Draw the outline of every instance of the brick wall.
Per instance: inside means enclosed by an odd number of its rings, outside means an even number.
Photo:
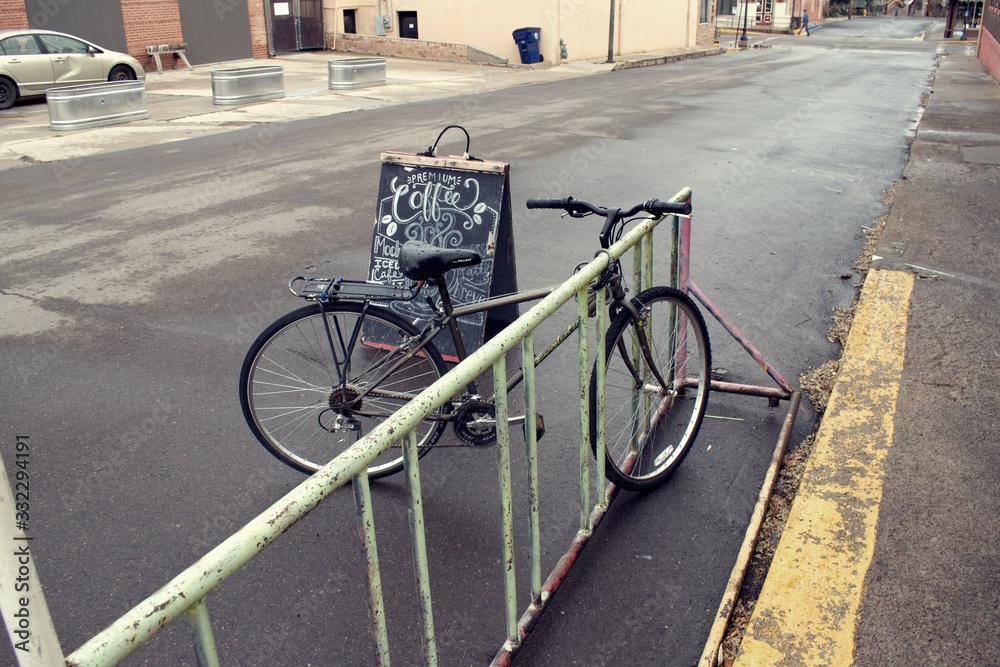
[[[27,15],[24,0],[0,0],[0,30],[17,29],[25,29],[29,27]]]
[[[978,52],[979,59],[994,78],[1000,81],[1000,0],[989,0],[984,12]]]
[[[153,45],[179,43],[184,42],[178,0],[121,0],[123,19],[129,55],[137,58],[147,71],[156,71],[156,66],[154,57],[146,55],[145,47]],[[249,0],[248,5],[252,47],[253,58],[268,58],[268,53],[264,3],[253,0]],[[164,70],[185,68],[183,61],[175,54],[160,54]],[[6,4],[20,4],[23,14],[23,0],[0,0],[0,8]]]
[[[155,58],[146,54],[145,47],[153,45],[179,43],[183,41],[178,0],[121,0],[121,6],[128,50],[129,54],[138,59],[144,66],[147,71],[156,71]],[[174,69],[184,66],[180,58],[173,54],[162,54],[161,59],[164,69]]]
[[[717,3],[713,1],[710,5],[709,19],[707,23],[699,24],[697,29],[695,42],[697,46],[712,46],[715,42],[716,14],[716,7]]]
[[[341,33],[327,33],[326,38],[327,48],[341,52],[358,53],[388,57],[399,57],[453,62],[468,63],[468,47],[464,45],[416,40]]]
[[[251,36],[253,58],[267,58],[269,57],[264,3],[257,0],[248,0],[249,17]]]

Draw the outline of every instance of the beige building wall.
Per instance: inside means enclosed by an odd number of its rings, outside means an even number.
[[[540,27],[540,50],[545,62],[560,62],[560,39],[564,40],[569,60],[602,58],[608,55],[610,0],[326,0],[324,6],[327,31],[343,33],[343,9],[355,9],[358,35],[375,35],[375,15],[391,16],[391,28],[386,31],[386,38],[399,38],[398,11],[417,11],[418,40],[467,45],[518,63],[521,57],[511,35],[516,28]],[[698,0],[616,0],[615,35],[615,54],[635,53],[695,45],[699,29]]]

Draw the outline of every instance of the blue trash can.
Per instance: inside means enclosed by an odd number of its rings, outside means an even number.
[[[540,28],[536,27],[529,27],[527,28],[521,28],[513,31],[513,37],[519,49],[522,64],[530,64],[542,62],[543,58],[539,49],[539,44]]]

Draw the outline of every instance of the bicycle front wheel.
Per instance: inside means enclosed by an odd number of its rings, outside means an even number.
[[[308,305],[277,320],[259,336],[245,357],[240,378],[240,398],[244,416],[255,436],[276,458],[303,472],[314,473],[370,431],[447,372],[439,351],[431,344],[417,354],[409,354],[419,335],[408,323],[385,309],[346,302],[328,305],[323,313],[318,304]],[[445,428],[444,409],[440,407],[417,426],[418,451],[421,456],[436,442]],[[395,443],[372,462],[368,470],[371,478],[385,477],[403,469],[401,444]]]
[[[631,301],[642,317],[637,323],[626,310],[616,316],[606,334],[605,412],[606,476],[618,486],[633,491],[647,490],[665,481],[679,466],[694,442],[703,419],[710,389],[711,354],[708,335],[703,316],[688,296],[671,287],[654,287],[641,293]],[[590,385],[590,434],[592,447],[596,456],[598,433],[597,389],[598,385],[596,363]],[[640,329],[648,342],[648,356],[642,349]]]

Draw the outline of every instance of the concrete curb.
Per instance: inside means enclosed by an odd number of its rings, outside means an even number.
[[[805,666],[852,665],[855,627],[865,578],[873,556],[886,459],[893,439],[895,411],[902,378],[909,301],[915,277],[907,272],[871,270],[867,276],[830,400],[817,433],[816,442],[734,665],[792,664]]]
[[[634,60],[628,60],[616,62],[612,71],[617,71],[635,68],[660,65],[672,62],[676,62],[684,60],[693,59],[722,54],[727,52],[725,48],[721,47],[714,47],[701,50],[672,54],[668,54],[646,58],[638,58]]]

